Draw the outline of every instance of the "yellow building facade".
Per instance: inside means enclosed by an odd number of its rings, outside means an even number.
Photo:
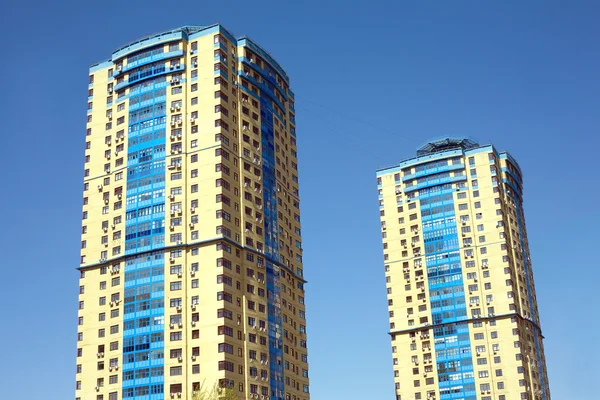
[[[267,52],[248,38],[235,38],[221,25],[205,27],[185,27],[147,37],[116,50],[110,59],[90,67],[84,176],[76,387],[77,400],[156,399],[190,399],[201,385],[232,389],[240,399],[309,400],[309,391],[294,101],[287,74]]]
[[[395,166],[379,170],[377,176],[396,399],[401,400],[425,399],[500,400],[530,399],[549,400],[550,396],[539,318],[522,204],[522,175],[518,163],[507,153],[499,152],[492,146],[482,146],[470,140],[449,138],[429,143],[419,149],[416,156]]]

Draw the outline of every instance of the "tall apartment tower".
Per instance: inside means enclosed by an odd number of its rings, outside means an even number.
[[[507,153],[498,151],[491,145],[484,146],[467,139],[446,139],[431,142],[418,149],[416,156],[377,173],[395,388],[396,400],[430,399],[493,400],[550,400],[550,395],[522,202],[522,173],[516,160]]]
[[[200,385],[233,389],[239,399],[309,400],[309,392],[294,102],[287,74],[267,52],[247,37],[236,39],[220,25],[205,27],[184,27],[141,39],[116,50],[109,60],[91,66],[89,80],[81,252],[76,391],[77,400],[156,399],[190,399]]]

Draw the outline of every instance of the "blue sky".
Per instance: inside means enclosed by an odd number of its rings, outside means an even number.
[[[584,343],[599,327],[595,296],[600,276],[591,249],[598,244],[598,159],[600,111],[599,3],[592,1],[313,1],[142,2],[26,1],[5,0],[0,19],[3,53],[0,70],[5,90],[0,100],[2,123],[4,185],[0,196],[2,275],[0,282],[1,326],[0,398],[59,399],[74,398],[77,284],[88,65],[109,56],[113,50],[144,35],[184,25],[208,25],[221,21],[234,35],[249,35],[274,55],[290,75],[296,98],[305,261],[311,390],[313,399],[393,399],[393,385],[375,175],[375,170],[410,156],[426,140],[446,135],[468,136],[514,154],[524,171],[526,216],[553,399],[588,400],[600,370],[597,345]]]

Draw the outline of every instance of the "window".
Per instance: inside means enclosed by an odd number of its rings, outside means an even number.
[[[180,265],[172,265],[170,268],[170,274],[175,275],[177,275],[181,273],[182,271],[182,266]]]
[[[175,359],[181,357],[182,357],[182,349],[171,349],[170,352],[170,357],[171,359]]]
[[[226,361],[219,361],[218,364],[218,369],[219,371],[226,370],[232,372],[234,371],[234,365],[232,362]]]
[[[219,353],[223,353],[223,352],[227,353],[232,354],[234,353],[234,349],[232,345],[231,344],[221,343],[218,345],[218,349]],[[256,357],[253,358],[256,359]]]
[[[225,326],[219,326],[218,329],[218,335],[225,335],[233,337],[233,328]]]

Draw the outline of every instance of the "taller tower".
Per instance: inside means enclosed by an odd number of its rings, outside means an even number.
[[[115,51],[109,60],[91,66],[89,80],[81,253],[76,392],[77,400],[156,399],[190,399],[201,384],[233,389],[240,399],[309,400],[309,391],[294,101],[287,74],[267,52],[248,38],[235,38],[220,25],[205,27],[185,27],[140,39]]]
[[[549,400],[550,395],[522,202],[522,175],[517,161],[507,153],[498,151],[492,146],[483,146],[466,139],[446,139],[429,143],[419,149],[416,156],[392,167],[379,170],[377,174],[395,387],[397,400],[421,399],[508,400],[522,399]]]

